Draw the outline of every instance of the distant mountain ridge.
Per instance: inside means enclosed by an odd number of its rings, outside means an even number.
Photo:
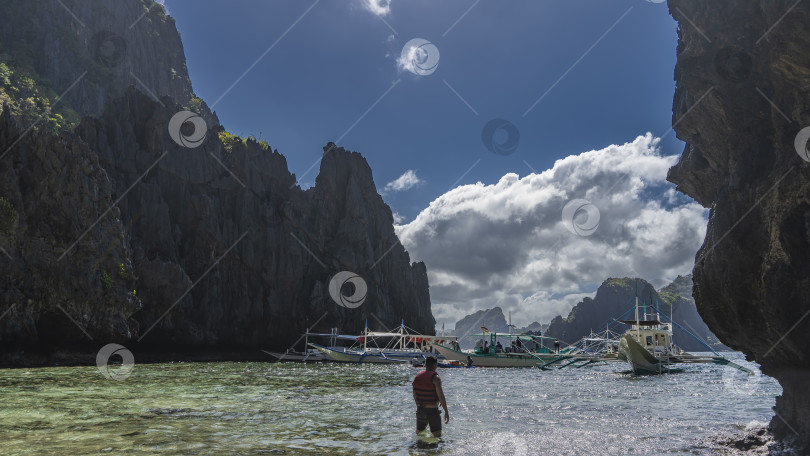
[[[691,275],[678,277],[670,284],[658,291],[646,280],[638,278],[609,278],[599,287],[594,298],[586,297],[571,310],[566,318],[558,316],[552,320],[547,332],[548,336],[558,338],[568,344],[588,335],[592,331],[602,331],[607,323],[616,319],[633,306],[636,290],[640,301],[658,303],[657,307],[664,314],[660,318],[666,322],[670,321],[667,317],[671,316],[677,324],[683,326],[687,331],[676,326],[673,332],[673,341],[686,351],[706,351],[707,347],[686,332],[693,334],[716,350],[727,349],[708,328],[698,313],[691,295],[692,287]],[[621,332],[629,326],[618,324],[612,324],[611,329]]]
[[[448,333],[448,335],[454,335],[461,338],[459,342],[462,348],[469,348],[473,347],[475,341],[471,338],[463,336],[479,333],[482,326],[493,332],[502,333],[508,333],[509,329],[507,320],[501,308],[497,306],[491,309],[486,309],[478,311],[464,317],[456,322],[455,328]],[[514,328],[512,332],[517,334],[530,332],[535,333],[543,332],[547,329],[548,325],[534,321],[527,326],[522,328]]]

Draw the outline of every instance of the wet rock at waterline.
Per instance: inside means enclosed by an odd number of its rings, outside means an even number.
[[[775,377],[783,387],[783,395],[777,399],[771,427],[779,439],[799,438],[810,444],[810,338],[810,318],[805,318],[810,310],[810,168],[794,145],[797,134],[810,124],[807,95],[810,84],[810,35],[806,26],[810,17],[810,5],[788,1],[748,0],[730,3],[687,0],[669,0],[670,12],[680,24],[675,75],[677,86],[672,109],[676,135],[687,144],[679,163],[670,170],[668,179],[711,211],[705,242],[698,253],[694,274],[694,295],[700,315],[721,341],[760,363],[765,374]]]

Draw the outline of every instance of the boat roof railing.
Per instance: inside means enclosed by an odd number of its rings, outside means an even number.
[[[458,338],[455,336],[446,336],[434,335],[436,336],[427,335],[404,333],[404,334],[389,332],[379,332],[369,331],[366,335],[369,337],[405,337],[410,340],[414,339],[429,340],[439,340],[452,341]]]
[[[470,334],[469,337],[488,337],[493,335],[493,334],[497,337],[509,338],[513,338],[523,340],[542,339],[551,340],[555,340],[558,338],[551,337],[534,335],[524,334],[511,334],[503,333],[485,332],[487,333]]]
[[[361,336],[346,335],[327,333],[306,333],[305,336],[326,337],[332,337],[343,340],[356,340]]]
[[[662,323],[661,321],[655,320],[616,320],[622,323],[630,325],[647,326],[652,326],[661,325]]]

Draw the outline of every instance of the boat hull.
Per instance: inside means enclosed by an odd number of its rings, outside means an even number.
[[[410,363],[415,356],[422,361],[424,357],[432,355],[430,353],[405,350],[387,350],[376,352],[338,351],[314,343],[309,345],[318,350],[331,360],[339,362],[358,363],[389,364],[393,364]]]
[[[657,358],[641,345],[629,334],[626,334],[621,337],[619,345],[619,359],[628,362],[634,374],[644,375],[665,373],[669,371],[669,364],[661,361]]]
[[[563,355],[549,354],[506,354],[502,353],[491,355],[478,354],[461,352],[438,344],[432,344],[446,359],[456,361],[467,363],[469,356],[472,360],[473,366],[478,367],[528,367],[543,366],[569,357]]]

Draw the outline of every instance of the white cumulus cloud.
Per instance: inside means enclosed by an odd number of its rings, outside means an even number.
[[[695,254],[705,235],[707,210],[675,191],[665,179],[667,171],[677,160],[677,156],[662,156],[658,147],[659,140],[648,133],[625,145],[616,145],[559,159],[551,169],[521,178],[516,174],[507,174],[493,185],[476,184],[457,187],[436,199],[410,223],[397,226],[399,237],[414,259],[427,263],[434,313],[439,321],[453,322],[476,310],[498,306],[511,311],[515,324],[522,325],[535,320],[546,322],[558,314],[566,315],[570,308],[609,277],[639,276],[660,287],[668,283],[678,275],[691,271]],[[592,235],[580,236],[566,228],[562,215],[565,204],[574,199],[587,200],[599,210],[599,223]],[[588,226],[587,211],[577,211],[569,223]]]
[[[392,0],[361,0],[363,7],[374,14],[381,16],[385,16],[389,14]]]
[[[386,184],[383,189],[383,193],[404,191],[408,190],[424,182],[416,174],[414,170],[407,170],[406,172],[396,179]]]
[[[397,67],[402,71],[407,71],[418,75],[418,69],[415,62],[426,60],[427,56],[424,50],[415,46],[411,46],[404,49],[401,55],[396,59]]]

